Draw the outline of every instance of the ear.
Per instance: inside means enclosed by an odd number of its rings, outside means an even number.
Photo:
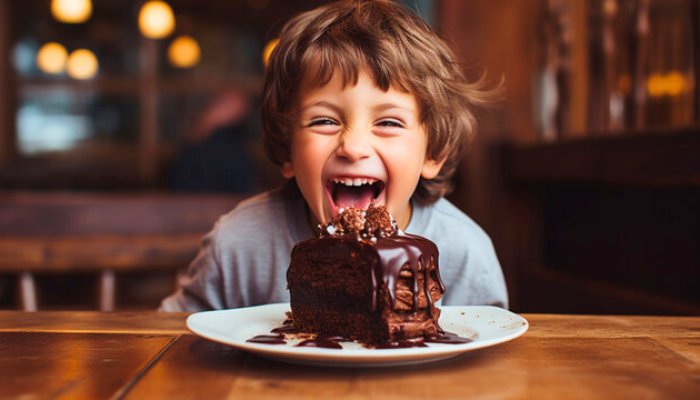
[[[285,161],[280,168],[280,170],[283,176],[284,177],[288,179],[294,177],[294,171],[292,165],[290,161]]]
[[[421,170],[421,176],[425,179],[432,179],[436,177],[439,173],[446,160],[446,158],[443,159],[438,161],[439,160],[426,159]]]

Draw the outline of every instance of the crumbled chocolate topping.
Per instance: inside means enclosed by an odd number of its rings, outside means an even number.
[[[366,210],[353,207],[341,209],[331,222],[324,227],[321,232],[321,236],[334,235],[340,236],[347,235],[355,236],[359,239],[366,240],[375,240],[378,238],[385,238],[394,235],[398,229],[396,223],[385,206],[377,206],[370,204]]]

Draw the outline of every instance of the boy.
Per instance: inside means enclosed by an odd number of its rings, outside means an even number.
[[[285,25],[267,68],[262,113],[266,153],[289,180],[285,187],[248,199],[220,219],[213,231],[208,234],[179,291],[162,301],[161,311],[192,311],[230,308],[289,301],[285,277],[294,243],[314,237],[318,225],[329,222],[342,206],[366,207],[370,202],[386,205],[402,230],[431,239],[439,247],[441,276],[447,287],[443,304],[491,304],[507,308],[507,296],[503,275],[489,238],[472,220],[443,198],[475,122],[469,108],[484,103],[487,97],[480,84],[467,84],[447,46],[420,17],[390,1],[344,0],[299,15]]]

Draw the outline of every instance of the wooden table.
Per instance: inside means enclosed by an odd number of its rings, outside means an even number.
[[[326,368],[300,366],[269,361],[232,348],[202,339],[189,333],[185,327],[186,314],[143,312],[133,313],[0,311],[0,399],[84,398],[95,399],[261,398],[284,399],[292,398],[353,399],[379,398],[400,399],[450,399],[467,397],[489,399],[700,399],[700,317],[638,317],[539,315],[524,315],[531,323],[530,330],[522,337],[507,343],[473,352],[445,361],[409,367],[374,369]]]

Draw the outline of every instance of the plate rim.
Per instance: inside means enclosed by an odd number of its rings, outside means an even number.
[[[365,366],[375,365],[380,366],[409,363],[423,362],[433,360],[437,361],[471,351],[493,346],[516,339],[526,333],[529,329],[529,321],[521,316],[503,308],[485,305],[462,306],[458,305],[441,305],[440,310],[479,309],[484,311],[493,310],[521,320],[522,325],[512,331],[500,337],[474,341],[466,344],[429,344],[429,347],[398,349],[355,349],[343,351],[321,348],[282,346],[247,342],[236,339],[222,340],[219,336],[227,333],[219,331],[219,335],[211,334],[211,330],[201,330],[196,324],[202,324],[202,320],[214,314],[220,315],[240,313],[263,309],[268,312],[279,308],[281,316],[290,309],[288,302],[264,304],[240,308],[202,311],[193,313],[187,317],[186,324],[191,333],[209,340],[280,361],[298,363],[321,365],[335,365],[361,364]]]

